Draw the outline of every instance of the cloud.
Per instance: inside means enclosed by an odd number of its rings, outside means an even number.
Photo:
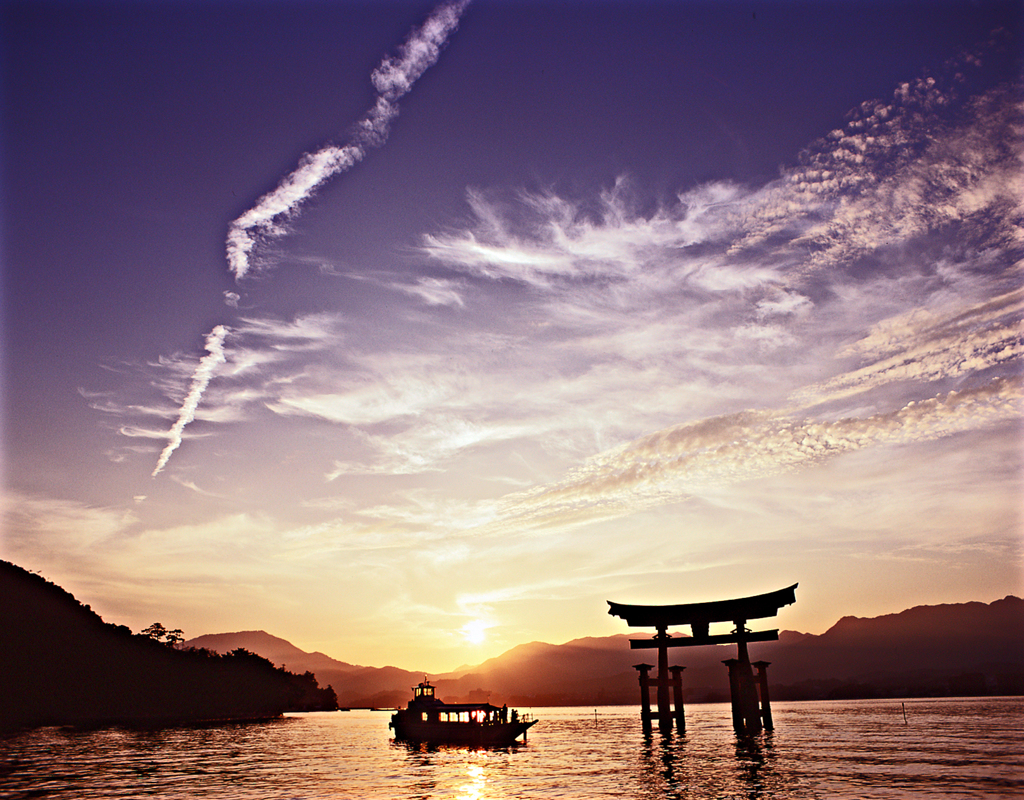
[[[447,306],[460,308],[465,306],[463,295],[464,286],[461,282],[428,277],[420,277],[412,284],[393,283],[389,284],[392,288],[418,298],[429,306]]]
[[[258,339],[268,344],[270,348],[276,351],[289,351],[314,350],[337,341],[343,320],[339,315],[332,313],[314,313],[301,315],[289,320],[267,317],[245,317],[240,320],[234,331],[240,337]]]
[[[745,412],[679,425],[660,431],[593,458],[557,483],[508,496],[502,527],[565,525],[632,514],[642,509],[679,501],[715,486],[754,480],[808,467],[865,448],[919,443],[1020,418],[1022,391],[1021,381],[999,378],[986,385],[910,403],[894,412],[831,421],[794,418],[775,412]]]
[[[219,498],[223,497],[223,495],[207,491],[199,487],[195,482],[184,479],[178,476],[172,476],[172,479],[181,486],[197,494],[208,497]]]
[[[7,492],[0,499],[4,547],[7,552],[22,563],[37,564],[49,561],[62,563],[65,567],[80,566],[85,562],[97,566],[104,555],[137,520],[134,511],[112,507],[98,507],[74,501],[12,492]]]
[[[635,277],[640,270],[672,263],[671,253],[703,242],[720,235],[724,223],[720,213],[738,200],[742,191],[727,183],[709,184],[680,196],[678,205],[644,217],[633,209],[630,182],[621,177],[612,188],[602,193],[595,208],[551,194],[521,191],[512,205],[478,190],[468,190],[467,199],[476,223],[470,231],[425,235],[421,250],[429,257],[479,276],[494,279],[512,279],[544,288],[559,279],[576,281],[592,279],[611,281]],[[697,263],[689,271],[689,277],[699,284],[704,273]]]
[[[820,384],[800,391],[795,395],[803,402],[833,401],[899,381],[927,382],[959,378],[997,368],[1018,368],[1024,354],[1024,336],[1021,325],[1024,314],[1024,291],[1017,290],[968,307],[958,306],[944,309],[939,313],[922,308],[885,320],[875,325],[864,338],[838,352],[838,356],[870,357],[870,363],[857,369],[835,376]]]
[[[218,324],[206,338],[205,346],[209,354],[201,358],[192,378],[190,389],[180,410],[178,418],[167,434],[168,443],[163,450],[152,473],[153,478],[159,474],[166,465],[172,453],[181,445],[183,430],[193,420],[202,396],[214,374],[217,366],[225,362],[224,342],[230,331],[228,327]]]
[[[1019,262],[1024,253],[1024,131],[1020,85],[1002,86],[973,97],[957,92],[954,79],[923,78],[897,87],[891,102],[869,101],[853,111],[846,126],[812,144],[778,179],[756,188],[718,181],[681,191],[673,202],[643,213],[630,182],[621,178],[594,202],[543,192],[521,192],[510,200],[491,190],[470,189],[466,197],[472,218],[463,228],[424,235],[420,252],[448,267],[483,279],[516,281],[545,292],[558,293],[590,283],[603,290],[649,294],[665,287],[707,293],[771,290],[806,293],[809,284],[861,279],[884,270],[908,272],[922,265],[906,257],[908,248],[936,248],[953,244],[952,259],[977,260],[997,249]]]
[[[958,224],[982,244],[1020,248],[1024,189],[1024,172],[1021,160],[1021,104],[1016,90],[1001,87],[966,103],[956,116],[947,111],[947,104],[929,105],[925,100],[895,102],[886,117],[857,118],[810,158],[812,165],[789,176],[796,191],[827,196],[834,202],[832,213],[811,224],[793,243],[811,249],[810,268],[849,263],[865,252],[904,243]],[[930,80],[927,91],[914,93],[929,95],[934,91]],[[810,175],[821,180],[803,180]]]
[[[243,279],[251,269],[252,252],[261,240],[284,235],[287,221],[305,201],[312,197],[318,187],[332,177],[349,169],[364,158],[369,147],[379,147],[386,142],[391,122],[398,113],[397,101],[410,90],[417,79],[436,62],[447,40],[457,27],[459,19],[470,0],[454,0],[438,6],[420,28],[414,30],[400,49],[398,57],[386,57],[372,74],[371,78],[378,95],[373,106],[354,127],[353,141],[340,147],[331,145],[303,156],[297,169],[285,177],[276,189],[260,198],[255,206],[244,213],[230,225],[227,240],[227,260],[236,280]]]
[[[269,400],[273,400],[306,373],[311,358],[338,349],[344,342],[344,320],[337,314],[306,314],[291,319],[244,317],[229,329],[218,325],[206,338],[207,354],[198,364],[186,354],[176,354],[148,364],[122,366],[121,391],[147,396],[142,402],[125,402],[112,392],[80,391],[92,408],[120,419],[114,429],[126,439],[161,439],[171,444],[176,436],[180,441],[213,434],[190,432],[186,427],[194,418],[209,423],[237,422],[249,418]],[[171,431],[158,428],[151,418],[165,418],[173,414],[178,421]],[[110,454],[114,460],[123,460],[127,453],[146,453],[146,448],[129,447]],[[188,398],[181,399],[180,393],[183,380],[189,384]],[[210,385],[214,373],[218,379],[215,391]],[[229,336],[231,348],[225,347]]]

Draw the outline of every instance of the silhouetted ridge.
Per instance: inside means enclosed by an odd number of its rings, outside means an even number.
[[[782,630],[778,641],[750,644],[751,657],[772,662],[769,673],[773,697],[778,700],[886,696],[934,696],[1024,693],[1024,601],[1012,596],[988,604],[977,602],[918,607],[874,618],[844,617],[821,636]],[[649,633],[637,630],[608,637],[586,637],[558,645],[539,642],[524,643],[480,664],[431,677],[439,694],[453,702],[488,702],[513,706],[636,704],[640,696],[633,664],[646,660],[643,652],[630,650],[628,640],[645,638]],[[359,667],[315,672],[336,687],[343,706],[393,707],[402,705],[425,672],[392,668]],[[735,656],[735,645],[694,648],[673,656],[672,662],[687,667],[684,677],[687,702],[724,701],[729,698],[728,673],[721,661]],[[246,633],[218,635],[221,647],[228,648],[251,640]],[[292,668],[309,669],[309,663],[292,651],[286,663]]]
[[[296,675],[274,667],[268,660],[241,648],[225,656],[202,650],[178,650],[149,638],[133,634],[128,628],[109,624],[63,589],[8,562],[0,560],[0,676],[4,677],[0,700],[0,728],[45,725],[161,724],[216,719],[247,719],[277,716],[285,711],[337,707],[333,689],[320,689],[313,674]]]
[[[185,642],[186,646],[208,649],[220,653],[226,653],[241,647],[261,655],[280,667],[313,671],[320,677],[326,671],[341,673],[357,670],[361,667],[339,661],[319,652],[305,652],[286,640],[261,630],[231,633],[209,634],[200,636]]]

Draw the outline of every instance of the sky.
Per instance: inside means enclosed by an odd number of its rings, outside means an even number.
[[[1018,2],[682,2],[411,2],[6,0],[0,30],[3,514],[0,556],[63,586],[108,621],[139,630],[156,620],[187,635],[261,629],[350,663],[440,672],[493,657],[518,644],[630,632],[605,602],[672,604],[748,596],[799,583],[796,603],[758,626],[821,633],[844,615],[874,616],[924,604],[990,601],[1024,590],[1022,179],[1022,5]]]

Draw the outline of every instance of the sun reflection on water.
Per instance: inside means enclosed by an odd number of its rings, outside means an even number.
[[[487,796],[485,793],[487,781],[484,765],[477,763],[472,763],[467,766],[466,775],[469,782],[459,787],[459,794],[456,796],[461,800],[482,800]]]

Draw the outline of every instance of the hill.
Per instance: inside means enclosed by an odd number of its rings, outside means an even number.
[[[282,668],[290,667],[319,674],[328,671],[343,675],[363,668],[337,660],[318,652],[305,652],[284,639],[269,634],[263,631],[246,631],[237,633],[203,635],[185,642],[185,646],[208,649],[217,652],[225,653],[240,647],[263,656]]]
[[[394,708],[405,705],[410,695],[410,687],[422,680],[424,673],[407,671],[394,667],[381,668],[360,666],[337,660],[318,652],[311,653],[303,651],[284,639],[272,635],[264,631],[247,631],[231,633],[207,634],[184,642],[186,647],[201,647],[220,653],[227,653],[239,647],[243,647],[266,658],[278,666],[314,673],[319,683],[341,688],[335,689],[340,707]]]
[[[287,711],[337,706],[332,689],[321,690],[313,674],[297,675],[279,669],[262,657],[241,649],[224,655],[202,650],[183,650],[106,622],[63,589],[8,562],[0,561],[0,678],[0,729],[46,725],[155,725],[198,720],[268,718]]]
[[[1024,693],[1024,600],[1012,596],[987,604],[978,602],[919,607],[875,618],[844,617],[820,636],[782,630],[779,641],[750,644],[751,658],[769,661],[773,697],[779,700],[898,696],[927,696]],[[521,645],[479,665],[432,677],[440,696],[451,701],[489,700],[520,706],[630,704],[638,703],[637,673],[631,666],[654,655],[630,650],[628,640],[649,635],[641,633],[582,638],[558,645],[537,642]],[[405,704],[411,688],[425,673],[394,668],[356,667],[329,659],[335,664],[316,674],[336,687],[341,705],[387,707]],[[672,663],[687,666],[684,676],[688,702],[719,701],[729,698],[727,672],[720,662],[735,655],[733,644],[673,651]],[[249,641],[260,654],[272,658],[249,633],[217,635],[220,649]],[[288,651],[288,665],[309,670],[323,654],[304,654],[296,648]]]

